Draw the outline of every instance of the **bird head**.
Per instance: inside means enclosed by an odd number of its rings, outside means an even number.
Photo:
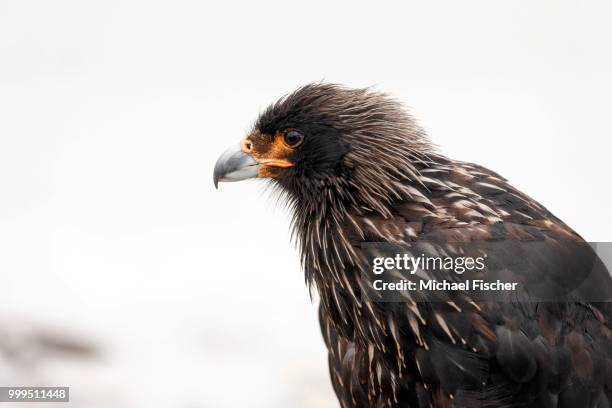
[[[368,89],[352,89],[333,84],[314,83],[302,87],[278,100],[261,113],[250,133],[236,145],[222,154],[215,165],[214,174],[214,183],[257,178],[269,178],[297,201],[306,197],[319,198],[322,188],[341,189],[344,195],[367,187],[368,194],[386,195],[393,194],[393,183],[416,175],[418,163],[426,161],[431,149],[423,131],[419,128],[398,102],[381,93]]]

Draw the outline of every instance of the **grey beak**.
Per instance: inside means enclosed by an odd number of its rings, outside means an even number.
[[[253,158],[242,151],[239,145],[237,145],[228,149],[219,157],[215,165],[213,177],[215,188],[217,188],[219,181],[224,182],[233,182],[256,177],[259,169],[259,164]]]

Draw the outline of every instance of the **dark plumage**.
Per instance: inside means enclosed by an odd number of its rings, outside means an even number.
[[[215,167],[215,181],[231,181],[251,177],[270,178],[293,209],[293,232],[299,247],[306,278],[320,295],[319,313],[322,333],[329,352],[330,377],[342,407],[609,407],[612,403],[612,338],[609,297],[612,292],[612,282],[605,267],[581,237],[534,200],[512,187],[499,175],[481,166],[447,159],[433,148],[424,132],[394,99],[367,89],[350,89],[335,85],[317,83],[306,86],[279,100],[262,113],[241,148],[225,153]],[[500,295],[498,301],[472,299],[468,294],[408,294],[403,302],[380,302],[367,296],[360,275],[369,268],[363,242],[384,242],[412,247],[425,254],[449,253],[457,249],[449,243],[488,244],[490,268],[524,284],[515,292]],[[539,295],[555,300],[545,302]],[[582,284],[589,273],[588,284]]]

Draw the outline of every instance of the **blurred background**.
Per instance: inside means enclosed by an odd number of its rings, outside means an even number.
[[[316,299],[310,301],[294,246],[289,242],[289,214],[265,192],[265,182],[255,181],[212,187],[212,169],[220,152],[243,137],[261,108],[300,85],[322,79],[352,86],[374,86],[403,100],[447,156],[486,165],[508,178],[591,241],[610,241],[610,152],[612,92],[612,4],[606,1],[462,1],[348,2],[78,0],[2,0],[0,12],[0,385],[71,386],[71,407],[336,407],[328,378],[325,353],[316,318]]]

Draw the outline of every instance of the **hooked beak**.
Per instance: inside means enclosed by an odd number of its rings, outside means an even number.
[[[244,152],[239,144],[228,149],[219,157],[215,165],[213,177],[215,188],[217,188],[219,181],[224,182],[233,182],[257,177],[260,165],[254,159],[254,158]]]

